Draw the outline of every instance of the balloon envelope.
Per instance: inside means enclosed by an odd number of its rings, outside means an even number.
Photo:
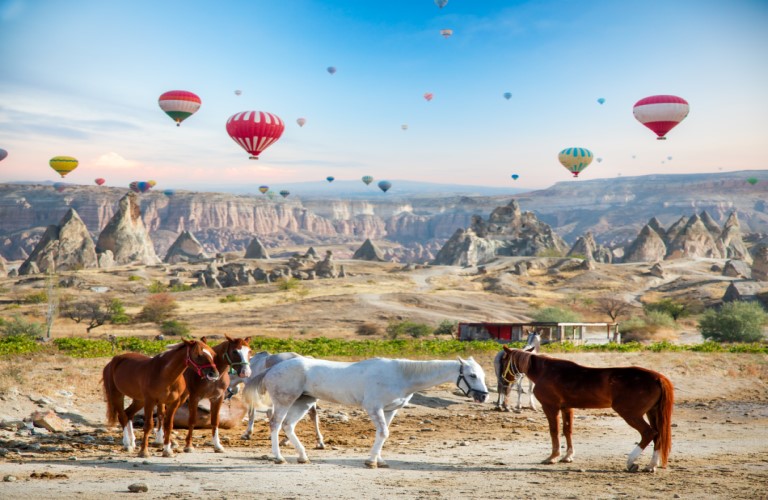
[[[0,149],[0,162],[8,156],[8,152],[6,150],[2,149]]]
[[[336,73],[336,68],[332,66],[331,66],[327,68],[327,72],[332,75]]]
[[[453,35],[453,30],[451,29],[442,29],[441,28],[440,33],[446,39]]]
[[[656,95],[641,99],[633,106],[633,114],[637,120],[656,134],[658,140],[664,140],[667,133],[684,119],[686,118],[689,112],[689,105],[686,100],[677,96],[669,95]]]
[[[236,90],[234,91],[235,95],[240,96],[242,93],[242,91],[240,90]]]
[[[402,124],[401,127],[402,130],[408,130],[408,125],[406,124]]]
[[[139,192],[144,193],[148,191],[151,187],[149,183],[145,181],[138,181],[137,185]]]
[[[285,126],[282,120],[277,116],[271,113],[260,111],[244,111],[233,115],[227,120],[226,127],[227,132],[234,141],[250,154],[250,159],[257,159],[260,154],[280,138],[283,133]]]
[[[604,98],[598,98],[597,101],[600,105],[603,105],[605,103],[606,99]]]
[[[443,8],[448,2],[448,0],[435,0],[435,4],[440,8]]]
[[[370,185],[372,181],[373,183],[374,178],[371,176],[367,175],[362,177],[362,181],[367,185]]]
[[[259,187],[259,191],[263,194],[265,194],[269,191],[269,187],[267,185],[263,185]]]
[[[132,181],[129,185],[129,189],[131,189],[131,191],[138,193],[140,192],[140,190],[138,186],[139,182],[137,181]]]
[[[503,95],[503,97],[507,100],[511,99],[512,95],[512,93],[510,92],[505,92]]]
[[[306,119],[304,118],[298,118],[296,121],[299,126],[302,127],[305,125],[306,121]]]
[[[50,159],[49,164],[51,168],[61,175],[62,179],[69,173],[77,167],[79,163],[77,159],[67,156],[57,156]]]
[[[291,193],[287,190],[282,190],[278,193],[284,198],[286,198]]]
[[[384,180],[383,180],[378,183],[378,186],[382,191],[386,193],[392,186],[391,182]]]
[[[519,174],[512,174],[511,177],[513,180],[517,180],[519,178]]]
[[[600,163],[604,160],[600,157],[599,157],[595,159],[597,160],[596,161],[599,163]]]
[[[425,93],[423,97],[428,101],[431,101],[433,98],[433,94],[428,92],[426,93]]]
[[[58,192],[63,192],[68,185],[65,183],[61,182],[57,182],[53,184],[54,189]]]
[[[94,182],[96,184],[100,186],[104,184],[105,183],[105,179],[101,178],[96,178]]]
[[[185,120],[198,111],[201,105],[201,99],[195,94],[191,92],[180,90],[174,90],[163,93],[158,100],[159,107],[180,126],[181,122]]]
[[[332,176],[327,176],[329,177],[326,177],[327,182],[331,183],[332,182],[336,179]]]
[[[163,191],[163,194],[170,197],[171,195],[172,197],[175,193],[176,192],[172,189],[167,189]]]
[[[579,173],[585,169],[591,162],[593,158],[592,152],[587,149],[578,147],[573,147],[571,148],[566,148],[559,153],[558,158],[561,164],[572,173],[574,177],[578,177]]]

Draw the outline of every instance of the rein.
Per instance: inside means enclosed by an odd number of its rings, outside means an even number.
[[[525,375],[517,367],[512,361],[512,353],[508,353],[509,360],[505,369],[502,374],[502,378],[509,383],[513,383],[519,378],[523,377]],[[511,380],[507,379],[507,375],[512,375],[513,379]]]
[[[472,392],[478,393],[478,394],[487,396],[487,392],[477,390],[472,388],[466,379],[464,375],[463,370],[464,365],[462,363],[460,366],[459,375],[456,382],[457,387],[461,390],[465,397],[469,397]],[[466,385],[466,390],[463,386],[462,388],[461,381]]]
[[[203,369],[210,368],[216,369],[215,365],[211,363],[198,365],[191,359],[190,354],[190,349],[188,346],[187,348],[185,364],[187,366],[191,366],[201,378],[205,378],[205,377],[202,371]]]

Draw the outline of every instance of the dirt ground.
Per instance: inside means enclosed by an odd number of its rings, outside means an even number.
[[[17,422],[37,410],[51,408],[67,423],[65,432],[41,433],[40,429],[0,430],[0,498],[116,498],[129,496],[129,484],[145,483],[149,491],[138,494],[145,498],[560,498],[758,498],[768,496],[768,356],[737,354],[661,353],[598,354],[586,353],[560,355],[588,365],[599,366],[636,364],[661,371],[673,379],[676,389],[672,452],[669,466],[653,474],[625,472],[626,457],[639,439],[635,431],[610,410],[577,410],[574,434],[576,454],[573,464],[541,465],[551,448],[544,415],[540,411],[494,412],[495,392],[485,404],[471,403],[450,383],[415,395],[411,404],[395,417],[383,454],[391,468],[371,470],[362,465],[373,442],[373,427],[363,410],[321,403],[320,416],[327,449],[314,451],[314,432],[308,420],[299,424],[299,436],[308,449],[311,464],[298,464],[292,448],[283,450],[289,464],[278,465],[271,462],[267,423],[260,417],[250,442],[240,439],[246,424],[222,432],[226,454],[213,453],[209,430],[195,431],[196,453],[177,453],[174,458],[163,458],[157,448],[151,458],[143,459],[121,450],[119,428],[106,428],[99,381],[101,369],[108,359],[83,360],[65,357],[0,359],[0,421]],[[479,360],[487,370],[489,387],[495,386],[490,355]],[[648,449],[639,461],[644,465],[651,457]]]

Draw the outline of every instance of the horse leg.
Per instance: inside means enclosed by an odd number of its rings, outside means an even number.
[[[279,436],[279,432],[290,409],[290,405],[284,406],[277,401],[273,401],[273,405],[272,414],[270,418],[270,433],[272,450],[275,463],[282,464],[286,462],[280,451]]]
[[[574,451],[572,443],[573,416],[574,414],[572,408],[566,408],[561,410],[563,425],[563,433],[565,437],[567,446],[566,455],[559,461],[566,463],[570,463],[573,461]]]
[[[248,423],[246,432],[242,435],[242,439],[249,440],[252,435],[255,418],[256,411],[254,406],[249,404],[247,413],[248,417]]]
[[[219,453],[223,453],[226,451],[220,441],[219,434],[219,427],[220,411],[223,401],[223,397],[218,397],[220,398],[210,400],[211,406],[211,425],[213,430],[212,433],[212,439],[215,452]]]
[[[388,466],[381,457],[381,450],[385,441],[389,436],[389,431],[387,422],[388,418],[385,414],[383,408],[365,408],[376,429],[376,437],[371,451],[370,458],[363,463],[369,468],[388,467]]]
[[[555,464],[560,455],[559,446],[560,446],[559,439],[559,429],[558,416],[559,410],[557,406],[546,405],[542,404],[543,409],[548,421],[552,446],[552,451],[549,457],[542,462],[544,464]]]
[[[533,392],[534,384],[529,377],[529,387],[528,391],[529,395],[530,406],[533,411],[537,411],[536,404],[536,399]]]
[[[509,411],[506,401],[508,399],[511,388],[510,389],[510,384],[501,378],[500,378],[497,384],[497,388],[498,396],[496,404],[496,409],[500,411]]]
[[[313,420],[316,433],[317,442],[316,449],[325,449],[325,446],[323,436],[320,430],[320,425],[316,403],[310,407],[308,412],[311,419]]]
[[[144,420],[142,442],[139,453],[139,457],[145,458],[150,456],[148,449],[149,432],[153,427],[153,414],[155,406],[155,401],[147,399],[144,403]]]
[[[309,461],[304,447],[298,438],[295,433],[295,426],[306,414],[312,406],[316,403],[316,399],[308,396],[302,396],[295,401],[291,406],[288,411],[282,427],[284,432],[299,454],[298,463],[308,463]]]
[[[516,381],[517,393],[517,400],[516,409],[515,407],[516,412],[520,412],[522,408],[521,405],[521,399],[523,391],[522,384],[523,379],[519,377]]]
[[[165,408],[164,404],[158,404],[156,411],[156,419],[154,428],[155,432],[154,437],[154,445],[161,448],[164,440],[163,427]]]
[[[185,442],[184,453],[190,453],[194,451],[194,447],[192,443],[193,433],[196,422],[198,406],[198,397],[190,395],[190,396],[187,402],[188,406],[188,430]],[[211,419],[213,419],[213,407],[211,407]]]
[[[630,472],[635,472],[640,468],[635,462],[640,456],[649,443],[655,439],[658,433],[644,420],[642,415],[636,415],[629,411],[622,409],[618,409],[614,407],[613,409],[632,427],[640,433],[641,437],[640,441],[628,456],[627,463],[627,470]],[[659,460],[658,454],[654,450],[654,455],[649,465],[643,470],[647,472],[655,472],[655,468],[654,464]]]
[[[166,412],[163,419],[163,429],[164,433],[163,450],[163,457],[173,457],[173,454],[171,442],[173,423],[175,415],[183,400],[181,398],[165,405]]]

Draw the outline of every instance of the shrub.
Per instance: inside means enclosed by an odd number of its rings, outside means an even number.
[[[168,288],[166,285],[158,280],[153,280],[148,287],[148,292],[154,294],[167,292]]]
[[[561,257],[563,256],[562,252],[554,248],[544,248],[546,249],[539,250],[536,254],[537,257]]]
[[[188,284],[181,283],[177,283],[169,287],[170,292],[182,292],[189,291],[193,289],[193,286]]]
[[[657,312],[663,313],[674,319],[675,321],[682,317],[686,316],[688,313],[686,304],[675,301],[669,298],[666,298],[656,302],[643,305],[646,313]]]
[[[165,335],[172,335],[185,336],[189,334],[190,330],[189,326],[186,322],[175,320],[167,320],[162,323],[160,327],[160,331]]]
[[[445,335],[455,337],[457,330],[458,322],[449,320],[444,320],[434,329],[433,334],[436,336]]]
[[[403,321],[399,323],[390,323],[387,327],[386,331],[389,338],[393,340],[406,335],[414,338],[418,338],[430,335],[432,334],[432,329],[429,325],[422,323],[417,323],[409,321]]]
[[[565,323],[576,322],[581,322],[581,316],[577,313],[573,311],[561,309],[556,307],[548,307],[539,310],[534,313],[532,317],[535,322],[561,322]]]
[[[763,329],[768,322],[768,314],[758,302],[730,302],[725,304],[718,310],[710,309],[705,312],[699,323],[699,329],[704,339],[720,342],[756,342],[764,339]]]
[[[140,281],[143,279],[139,276],[135,275],[131,275],[128,277],[128,281]]]
[[[78,324],[82,322],[87,325],[86,332],[89,333],[93,329],[103,325],[110,317],[108,309],[102,307],[102,303],[93,300],[78,302],[68,302],[60,309],[60,315],[72,319]]]
[[[115,298],[110,300],[109,299],[106,307],[112,324],[125,324],[130,323],[131,319],[125,312],[125,308],[123,304],[119,299]]]
[[[41,323],[27,321],[19,315],[14,315],[13,319],[9,321],[7,320],[3,321],[2,328],[3,335],[9,337],[25,337],[34,338],[43,337],[45,332],[44,325]]]
[[[142,321],[160,324],[164,321],[170,319],[171,314],[178,308],[178,306],[172,296],[167,293],[157,293],[149,296],[138,317]]]
[[[663,341],[665,336],[664,331],[675,329],[677,326],[672,317],[662,312],[654,311],[648,313],[642,317],[633,317],[626,321],[619,323],[619,331],[622,335],[622,339],[627,342],[658,341]]]
[[[23,301],[28,304],[40,304],[48,302],[48,295],[46,291],[40,291],[38,292],[34,292],[29,294],[25,297]]]
[[[293,290],[297,288],[301,285],[300,281],[296,278],[292,277],[282,277],[277,280],[277,285],[279,290],[284,291],[289,291]]]
[[[358,325],[356,330],[357,334],[363,336],[373,336],[381,334],[381,329],[378,324],[370,323],[365,323]]]

